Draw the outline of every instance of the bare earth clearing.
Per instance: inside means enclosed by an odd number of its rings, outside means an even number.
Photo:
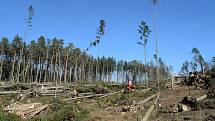
[[[126,121],[124,120],[131,121],[135,121],[141,118],[142,115],[143,117],[145,113],[148,108],[153,104],[151,100],[150,102],[148,102],[142,106],[141,110],[135,111],[119,112],[115,111],[118,109],[116,108],[112,108],[109,110],[108,111],[99,109],[91,112],[91,115],[89,119],[87,120],[92,121]],[[153,111],[151,116],[149,120],[153,121],[157,120],[162,121],[179,121],[186,120],[187,117],[189,121],[190,120],[201,121],[206,120],[205,117],[207,115],[215,115],[215,109],[203,109],[200,111],[190,111],[186,112],[170,113],[163,113],[159,111],[159,107]],[[161,94],[159,102],[159,106],[164,107],[170,107],[175,104],[177,104],[186,96],[190,94],[192,97],[196,98],[201,96],[205,94],[206,93],[202,90],[195,89],[192,87],[178,87],[172,90],[165,90],[161,92]]]
[[[17,94],[12,94],[16,97],[11,97],[8,95],[0,95],[0,100],[5,112],[14,113],[18,115],[23,118],[15,121],[25,120],[26,121],[31,121],[31,118],[38,117],[41,121],[52,120],[54,116],[59,117],[58,115],[67,114],[64,116],[72,120],[97,121],[141,121],[150,107],[154,104],[155,108],[149,117],[149,121],[184,121],[182,120],[208,121],[213,120],[215,113],[215,101],[208,98],[204,99],[199,105],[202,105],[197,110],[179,111],[178,109],[174,113],[175,105],[181,104],[182,99],[188,95],[196,99],[208,93],[205,90],[191,86],[182,86],[176,85],[175,89],[165,89],[161,91],[159,100],[157,104],[154,103],[156,99],[157,95],[156,90],[149,88],[150,89],[142,88],[139,84],[139,88],[130,93],[125,94],[122,90],[124,85],[112,85],[102,84],[97,86],[89,85],[84,86],[80,87],[75,86],[68,88],[64,86],[54,87],[48,87],[36,92],[38,96],[35,97],[35,93],[28,93],[29,90],[21,92],[17,92]],[[54,98],[55,92],[53,89],[58,89],[57,96],[57,100]],[[22,98],[16,99],[17,95],[19,98],[21,94],[25,94]],[[78,90],[79,94],[74,94],[74,90]],[[22,110],[15,107],[20,107],[24,108]],[[61,120],[65,119],[63,115]],[[47,115],[50,118],[46,119]],[[34,90],[29,92],[35,92]]]

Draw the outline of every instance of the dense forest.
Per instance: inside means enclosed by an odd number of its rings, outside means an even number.
[[[4,37],[0,41],[1,62],[0,69],[0,78],[1,80],[13,83],[46,82],[51,82],[68,83],[72,82],[101,81],[105,81],[109,82],[113,81],[120,82],[126,81],[127,74],[133,75],[135,82],[145,82],[146,78],[145,72],[148,72],[147,78],[150,80],[155,80],[156,74],[156,66],[153,61],[151,61],[145,65],[140,61],[135,60],[128,62],[123,60],[117,61],[112,57],[100,57],[96,58],[88,54],[87,55],[87,51],[82,51],[76,47],[72,44],[65,45],[63,39],[59,39],[55,38],[51,39],[46,39],[43,35],[36,40],[32,40],[28,45],[18,34],[11,41]],[[161,58],[159,60],[159,66],[160,74],[161,78],[166,78],[170,75],[171,68],[163,62]]]

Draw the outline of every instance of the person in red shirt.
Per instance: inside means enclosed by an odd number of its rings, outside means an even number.
[[[131,89],[135,89],[135,84],[134,86],[133,81],[129,80],[127,86],[127,90],[128,88],[129,92],[133,90]]]

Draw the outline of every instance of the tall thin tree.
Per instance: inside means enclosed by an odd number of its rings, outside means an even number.
[[[158,42],[157,27],[157,5],[159,2],[159,0],[151,0],[153,4],[154,8],[154,19],[155,33],[156,48],[156,54],[155,58],[157,67],[156,73],[157,77],[158,89],[160,92],[160,78],[159,80],[160,76],[159,78],[159,73],[158,58],[159,58],[158,51]]]
[[[90,46],[99,46],[99,44],[101,40],[101,38],[105,33],[105,27],[106,25],[104,20],[102,20],[104,19],[100,20],[100,25],[98,29],[97,27],[96,40],[92,42],[91,42]],[[98,48],[97,52],[97,56],[96,71],[96,81],[97,79],[98,74],[98,70],[99,66],[98,68],[99,63],[98,65],[99,51],[99,47]]]
[[[140,35],[140,40],[144,41],[142,42],[140,41],[136,43],[142,46],[144,46],[144,64],[146,68],[146,46],[148,41],[148,37],[151,31],[149,28],[149,27],[144,21],[140,21],[142,22],[140,23],[138,31]],[[146,69],[145,76],[145,82],[146,80],[147,75],[147,71]],[[148,86],[148,79],[147,81],[147,88]]]

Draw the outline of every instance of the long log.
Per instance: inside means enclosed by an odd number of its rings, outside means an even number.
[[[31,103],[25,104],[19,103],[15,103],[13,104],[12,104],[4,108],[4,111],[22,111],[35,108],[35,107],[39,107],[43,104],[39,103]]]
[[[121,91],[110,93],[106,94],[100,97],[97,98],[103,98],[109,96],[111,96],[117,94],[121,92],[123,92],[123,90],[119,90]]]
[[[75,100],[79,99],[90,98],[94,97],[103,96],[105,94],[96,94],[92,95],[86,96],[71,98],[62,100],[64,101]]]
[[[42,91],[43,90],[53,90],[57,88],[58,89],[63,89],[67,87],[64,86],[51,86],[47,87],[43,87]]]
[[[63,90],[56,90],[58,91],[54,90],[42,90],[38,93],[44,94],[45,93],[53,93],[57,92],[57,93],[65,91]]]
[[[142,101],[141,101],[137,104],[141,104],[142,105],[149,101],[153,99],[158,95],[156,94],[155,94],[151,96]]]
[[[0,92],[0,95],[7,94],[16,94],[20,92],[18,91],[2,91],[4,92]]]
[[[0,88],[9,88],[13,86],[14,85],[1,85]]]
[[[31,117],[36,115],[48,107],[50,105],[46,105],[42,106],[38,108],[36,108],[36,110],[29,115],[27,115],[27,117]]]
[[[55,96],[55,95],[59,96],[60,95],[61,97],[61,94],[48,93],[42,93],[39,95],[46,96]]]
[[[14,113],[22,117],[23,118],[30,117],[35,115],[39,113],[48,107],[48,105],[43,105],[40,103],[33,103],[25,104],[19,103],[15,103],[13,104],[12,104],[4,108],[4,111],[11,112],[9,113]]]
[[[207,98],[207,95],[204,95],[199,97],[195,100],[198,102]]]
[[[146,92],[152,90],[151,88],[146,88],[148,89],[144,89],[141,91]]]
[[[85,93],[78,93],[79,96],[84,96],[93,95],[95,93],[91,92],[87,92]]]
[[[155,106],[157,103],[160,96],[160,93],[158,93],[157,96],[156,100],[155,100],[153,105],[149,108],[141,121],[147,121],[149,118],[153,110],[154,110]]]

